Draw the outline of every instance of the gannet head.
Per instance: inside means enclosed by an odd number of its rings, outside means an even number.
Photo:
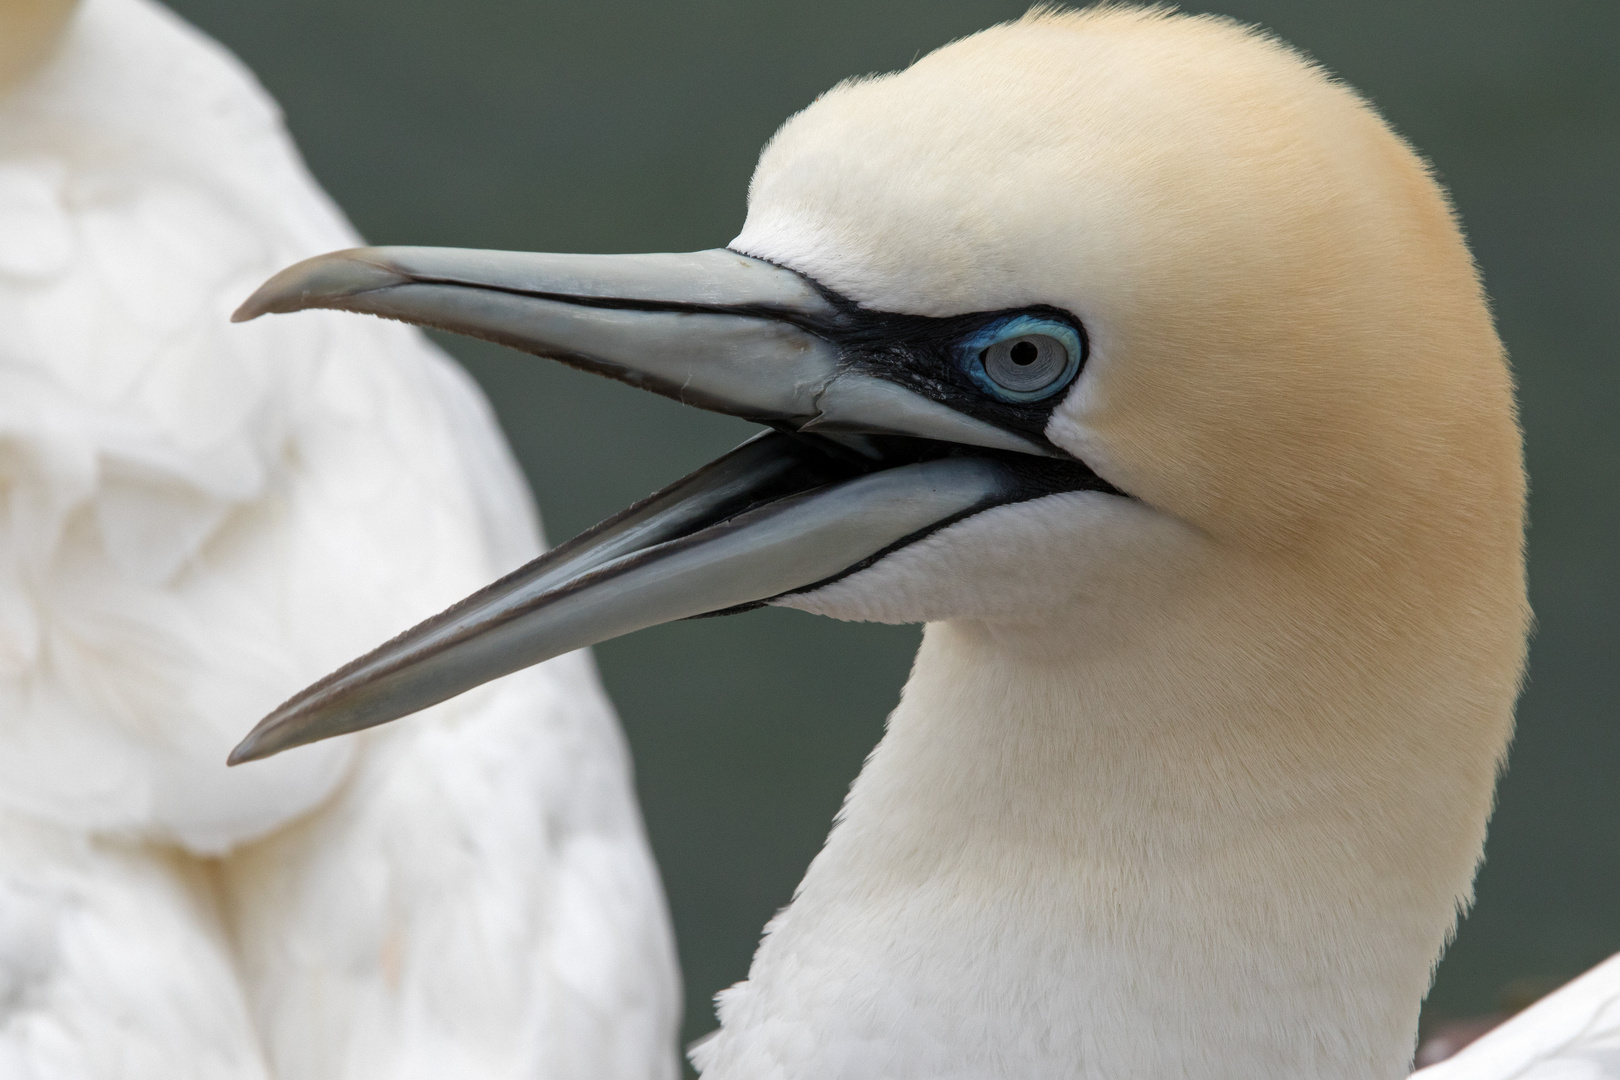
[[[70,18],[77,6],[78,0],[5,0],[0,6],[0,92],[25,78],[46,59],[63,33]]]
[[[245,303],[237,317],[320,306],[372,313],[497,340],[774,429],[306,690],[266,718],[232,754],[236,762],[399,717],[521,666],[654,623],[773,602],[845,618],[931,622],[908,692],[797,899],[724,1009],[727,1033],[708,1060],[758,1076],[783,1044],[815,1047],[829,1076],[844,1034],[864,1046],[882,1006],[934,1016],[926,1044],[883,1043],[920,1075],[1069,1075],[1079,1054],[1107,1075],[1186,1075],[1197,1057],[1213,1076],[1404,1076],[1419,999],[1477,862],[1524,656],[1523,481],[1510,375],[1472,262],[1445,196],[1415,153],[1355,94],[1278,42],[1222,19],[1105,6],[1074,14],[1040,13],[947,46],[900,73],[841,84],[786,124],[762,154],[743,231],[728,249],[683,255],[571,256],[412,248],[343,251],[284,270]],[[1120,1016],[1157,1016],[1175,1028],[1161,1045],[1120,1033]],[[781,1010],[821,1010],[815,1029],[774,1023]],[[942,995],[958,992],[973,1021],[958,1031]]]
[[[861,620],[1070,620],[1204,572],[1251,573],[1254,603],[1290,612],[1340,610],[1421,633],[1467,633],[1483,657],[1480,676],[1513,693],[1525,626],[1521,557],[1523,483],[1509,377],[1472,262],[1444,195],[1415,153],[1355,94],[1281,44],[1225,20],[1108,7],[1078,14],[1039,14],[942,48],[901,73],[843,83],[787,123],[765,150],[751,188],[747,224],[729,249],[684,255],[566,256],[419,248],[358,249],[299,264],[266,284],[237,316],[321,306],[364,311],[490,338],[777,428],[290,701],[238,748],[238,760],[394,718],[546,656],[665,620],[777,602]]]
[[[1153,576],[1162,551],[1096,564],[1093,532],[1169,540],[1168,518],[1219,548],[1304,567],[1318,590],[1330,581],[1365,602],[1370,587],[1409,590],[1401,564],[1456,602],[1491,604],[1510,657],[1522,630],[1520,456],[1508,375],[1472,263],[1445,197],[1422,162],[1357,95],[1282,45],[1227,21],[1117,10],[1026,19],[935,52],[901,74],[844,83],[787,123],[766,149],[752,184],[748,221],[732,248],[791,268],[867,308],[946,318],[966,312],[1050,308],[1073,315],[1090,348],[1074,385],[1048,400],[1040,434],[1130,496],[1065,496],[992,510],[824,591],[789,601],[836,615],[920,622],[977,614],[1022,617],[1096,593],[1088,574]]]

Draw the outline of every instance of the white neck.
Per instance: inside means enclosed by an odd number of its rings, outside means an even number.
[[[1426,655],[1397,670],[1431,675],[1425,686],[1395,673],[1347,671],[1349,658],[1377,659],[1372,624],[1268,616],[1245,623],[1253,575],[1235,575],[1176,608],[1024,631],[969,621],[930,625],[903,699],[792,906],[776,918],[747,981],[722,996],[723,1033],[705,1051],[705,1080],[757,1077],[1078,1077],[1395,1080],[1408,1072],[1419,1004],[1478,857],[1504,727],[1473,750],[1441,747],[1469,709]]]

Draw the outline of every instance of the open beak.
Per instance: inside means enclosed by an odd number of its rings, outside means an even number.
[[[629,382],[693,405],[742,417],[774,427],[709,465],[544,555],[296,695],[260,722],[230,754],[231,765],[402,717],[544,659],[659,623],[751,607],[840,578],[927,534],[988,507],[1076,488],[1112,489],[1082,465],[1025,435],[965,414],[852,361],[846,343],[859,316],[854,306],[790,270],[726,250],[657,255],[555,255],[430,248],[375,248],[334,253],[298,264],[272,278],[241,306],[235,320],[317,307],[363,312],[484,338]]]

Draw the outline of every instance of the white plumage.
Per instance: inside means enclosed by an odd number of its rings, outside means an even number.
[[[623,741],[584,654],[566,656],[443,706],[419,722],[226,772],[224,756],[250,721],[302,684],[535,554],[539,531],[521,480],[483,400],[466,376],[411,328],[324,315],[232,328],[229,311],[270,270],[356,237],[305,172],[270,100],[227,53],[148,0],[87,0],[42,68],[12,75],[0,121],[0,1077],[527,1077],[643,1080],[671,1076],[679,997],[664,904],[635,809]],[[34,32],[37,5],[0,7],[0,33]]]

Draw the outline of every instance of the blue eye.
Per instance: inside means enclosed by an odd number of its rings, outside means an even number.
[[[962,342],[960,354],[969,375],[978,386],[995,398],[1010,402],[1032,402],[1052,396],[1073,382],[1083,358],[1083,347],[1079,335],[1071,325],[1062,321],[1028,315],[1017,315],[993,323]]]

